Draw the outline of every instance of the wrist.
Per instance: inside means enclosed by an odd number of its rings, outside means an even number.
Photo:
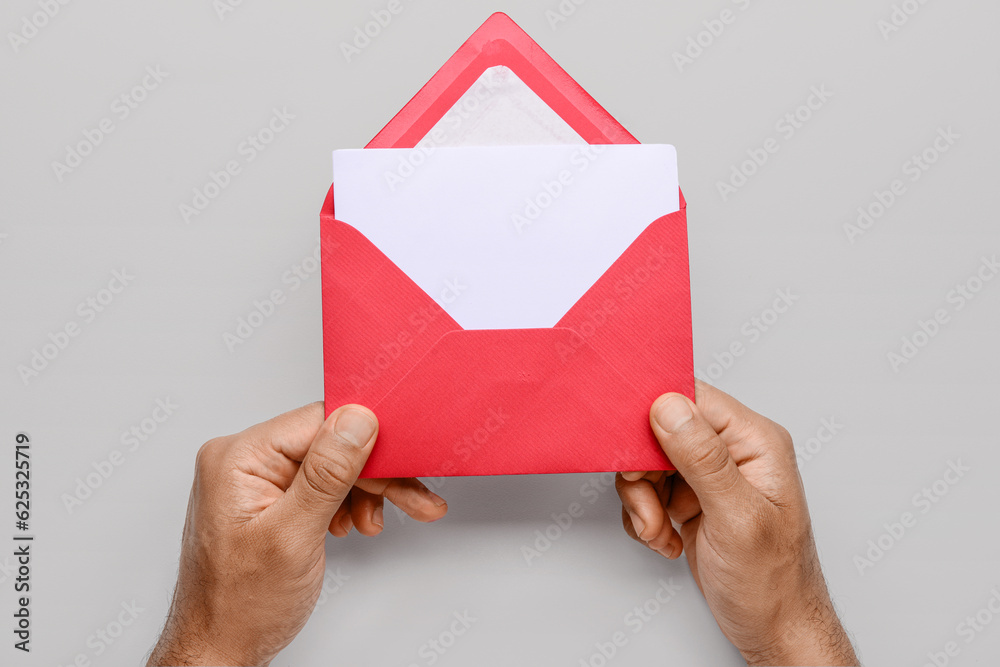
[[[807,604],[783,617],[770,632],[765,633],[758,645],[740,650],[749,667],[763,667],[777,665],[820,665],[832,667],[856,667],[859,663],[850,640],[837,615],[824,585],[824,590],[807,599]]]
[[[221,637],[216,634],[212,639],[207,638],[213,633],[182,628],[179,624],[168,621],[147,662],[147,667],[172,666],[184,667],[205,666],[251,666],[266,665],[270,662],[270,658],[256,654],[246,646],[227,649]]]

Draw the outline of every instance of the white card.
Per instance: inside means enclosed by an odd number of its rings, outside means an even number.
[[[652,221],[680,209],[675,149],[670,145],[569,145],[337,150],[333,156],[336,217],[364,234],[465,329],[545,328],[554,326]]]

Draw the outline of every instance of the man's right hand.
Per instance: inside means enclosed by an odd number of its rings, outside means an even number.
[[[783,427],[756,413],[716,388],[698,381],[696,388],[697,405],[681,394],[665,394],[652,405],[650,420],[654,433],[679,474],[656,472],[628,472],[618,475],[616,486],[623,504],[622,517],[627,534],[671,560],[685,551],[691,571],[723,633],[741,652],[749,665],[858,665],[857,657],[834,609],[821,569],[791,437]],[[671,520],[680,526],[679,534]]]

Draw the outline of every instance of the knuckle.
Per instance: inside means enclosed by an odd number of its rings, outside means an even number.
[[[760,511],[756,511],[751,514],[754,531],[761,543],[772,545],[777,543],[782,535],[778,525],[768,513]]]
[[[773,513],[768,511],[768,507],[753,503],[742,513],[745,520],[741,522],[739,531],[745,541],[768,553],[773,553],[780,543],[782,538],[780,525]]]
[[[274,565],[283,566],[301,562],[303,555],[309,548],[301,531],[286,530],[276,531],[262,535],[262,543],[267,545],[264,564],[267,569],[272,569]]]
[[[767,418],[758,415],[751,419],[746,420],[739,432],[741,439],[772,450],[787,451],[793,449],[793,439],[789,431],[781,425]]]
[[[214,468],[217,462],[227,448],[226,438],[213,438],[202,445],[197,452],[195,460],[196,471],[203,472]]]
[[[720,475],[725,471],[728,463],[728,452],[708,438],[700,438],[692,449],[690,456],[690,465],[699,472],[700,476],[712,478]]]
[[[646,544],[655,551],[665,548],[669,542],[672,535],[672,530],[661,529],[660,532],[650,539]]]
[[[771,421],[770,422],[774,435],[778,442],[786,447],[791,447],[793,444],[793,439],[789,431],[783,426],[775,422]]]
[[[300,533],[289,530],[284,526],[272,526],[253,526],[242,535],[242,543],[255,545],[252,549],[244,551],[241,567],[257,576],[261,573],[277,567],[284,567],[300,558],[304,547],[303,541]],[[239,549],[239,545],[234,545],[233,549]]]
[[[290,433],[305,433],[309,432],[314,433],[323,425],[323,418],[322,403],[315,403],[309,405],[304,408],[287,413],[287,431]]]
[[[303,464],[303,472],[304,478],[312,491],[323,496],[334,497],[342,497],[353,485],[358,473],[352,460],[341,452],[337,451],[321,453],[312,453]]]

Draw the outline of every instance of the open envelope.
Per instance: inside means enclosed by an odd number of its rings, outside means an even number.
[[[333,184],[321,213],[325,388],[327,413],[348,402],[372,407],[380,421],[380,435],[361,477],[396,477],[586,472],[672,469],[649,429],[648,410],[657,395],[672,391],[694,397],[686,211],[682,195],[677,210],[652,219],[642,232],[551,328],[466,330],[439,304],[365,235],[336,214]],[[526,112],[516,97],[510,106],[541,122],[542,132],[525,128],[526,143],[575,141],[592,144],[637,144],[636,140],[505,14],[494,14],[365,148],[409,148],[441,141],[445,118],[489,72],[500,68],[546,107]],[[466,142],[476,142],[475,123],[465,123]],[[508,136],[497,143],[518,141]],[[551,118],[560,122],[546,129]]]

